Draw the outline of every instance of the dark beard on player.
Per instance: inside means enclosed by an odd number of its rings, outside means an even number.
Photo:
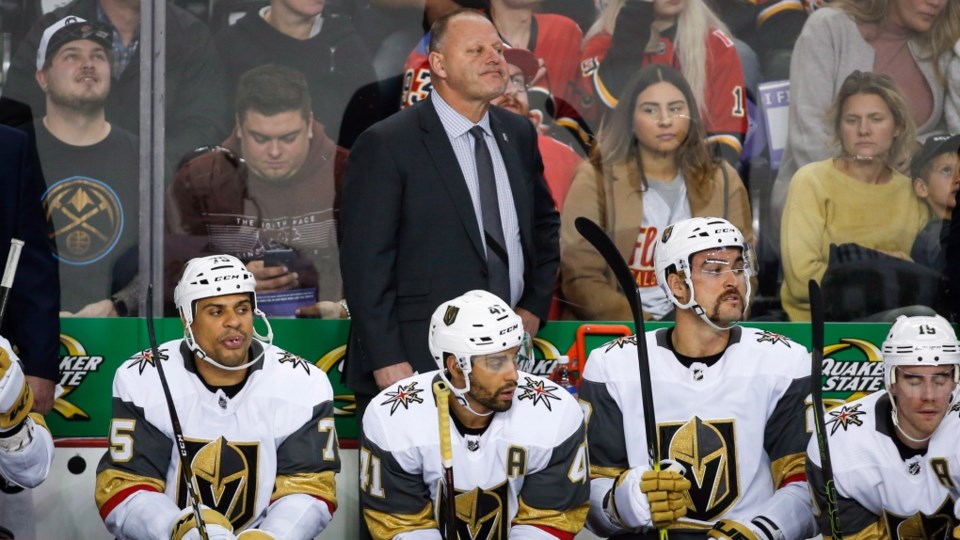
[[[468,394],[473,400],[482,405],[489,410],[496,412],[505,412],[511,408],[512,404],[512,400],[504,401],[499,400],[498,397],[501,393],[510,391],[516,388],[516,383],[509,384],[491,393],[490,392],[482,391],[471,382],[471,390]]]

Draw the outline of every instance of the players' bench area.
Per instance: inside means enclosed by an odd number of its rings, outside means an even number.
[[[93,496],[96,465],[108,445],[111,409],[111,390],[114,373],[128,357],[149,346],[144,319],[134,318],[67,319],[61,320],[60,383],[62,390],[47,420],[57,443],[57,455],[48,481],[34,492],[38,539],[110,539],[98,516]],[[338,478],[339,508],[330,527],[320,538],[341,539],[354,538],[358,512],[357,491],[357,447],[358,421],[354,416],[353,395],[340,381],[349,321],[274,319],[275,343],[323,369],[332,383],[336,397],[337,429],[342,449],[343,470]],[[828,406],[855,399],[882,388],[882,365],[879,347],[890,325],[837,323],[826,325],[823,390]],[[560,355],[569,355],[575,369],[582,369],[589,351],[631,330],[630,324],[564,322],[550,322],[534,340],[535,359],[520,369],[542,375],[551,373]],[[749,324],[765,330],[760,339],[775,342],[790,339],[793,346],[810,346],[810,325],[799,323]],[[158,343],[182,335],[180,320],[169,318],[156,321]],[[647,330],[665,327],[665,323],[649,324]],[[584,531],[578,538],[594,538]]]

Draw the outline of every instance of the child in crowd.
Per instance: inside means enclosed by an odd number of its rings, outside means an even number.
[[[918,198],[926,203],[930,212],[930,220],[918,235],[912,247],[911,258],[916,262],[943,273],[945,267],[945,259],[941,248],[942,236],[946,235],[949,229],[949,223],[956,201],[956,196],[960,182],[960,155],[960,134],[949,134],[930,137],[912,159],[910,168],[914,190]]]

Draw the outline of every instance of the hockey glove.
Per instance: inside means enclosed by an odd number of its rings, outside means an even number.
[[[729,519],[722,519],[716,522],[714,526],[707,533],[707,537],[722,540],[782,540],[784,536],[778,527],[770,520],[762,516],[760,516],[746,523],[743,523]]]
[[[242,532],[237,536],[237,540],[277,540],[277,537],[271,533],[258,529],[249,529]]]
[[[232,525],[227,518],[215,510],[205,506],[201,506],[201,513],[209,540],[235,540]],[[171,540],[200,540],[200,535],[192,508],[189,507],[182,511],[173,525],[171,535]]]
[[[680,464],[666,459],[661,465],[668,465],[659,471],[646,471],[642,474],[640,486],[641,490],[647,497],[650,505],[651,517],[654,526],[659,529],[666,527],[680,518],[686,515],[687,510],[686,501],[691,484],[683,475],[684,469]]]
[[[11,357],[7,350],[0,348],[0,433],[8,431],[18,426],[25,420],[33,405],[33,395],[18,362]]]

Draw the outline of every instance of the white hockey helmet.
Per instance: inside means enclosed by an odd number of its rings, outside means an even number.
[[[185,322],[185,338],[189,348],[203,359],[223,369],[234,370],[242,369],[258,361],[262,355],[247,363],[237,367],[225,366],[208,356],[196,342],[192,330],[192,325],[196,312],[196,302],[205,298],[235,294],[246,294],[250,296],[255,316],[263,320],[267,328],[267,335],[261,335],[254,330],[254,336],[261,341],[267,341],[264,349],[272,343],[273,336],[272,329],[264,313],[258,308],[256,293],[256,280],[239,259],[229,255],[213,255],[191,259],[186,265],[180,280],[174,291],[174,301],[181,316]]]
[[[530,356],[529,344],[525,334],[521,318],[502,300],[492,293],[482,290],[473,290],[440,305],[431,317],[428,343],[431,354],[440,369],[441,376],[461,403],[466,403],[464,396],[470,389],[470,377],[473,356],[498,353],[521,345],[520,360]],[[446,371],[445,355],[455,355],[457,365],[463,373],[466,383],[464,388],[458,388],[449,381]]]
[[[960,382],[960,370],[957,366],[960,362],[960,343],[953,328],[945,318],[939,315],[909,317],[901,315],[893,324],[882,346],[884,369],[884,384],[889,389],[896,381],[896,368],[900,366],[933,366],[948,365],[953,366],[954,382]]]
[[[723,218],[709,217],[694,217],[673,224],[664,229],[655,247],[655,271],[658,284],[672,302],[680,309],[692,309],[705,321],[710,325],[716,327],[696,300],[691,271],[691,259],[697,253],[708,250],[729,247],[740,249],[744,260],[746,290],[744,311],[749,306],[751,294],[750,278],[756,274],[756,262],[750,245],[746,242],[742,233],[736,226]],[[673,293],[669,286],[667,277],[671,273],[676,273],[685,283],[690,291],[690,297],[686,303],[682,303]]]

